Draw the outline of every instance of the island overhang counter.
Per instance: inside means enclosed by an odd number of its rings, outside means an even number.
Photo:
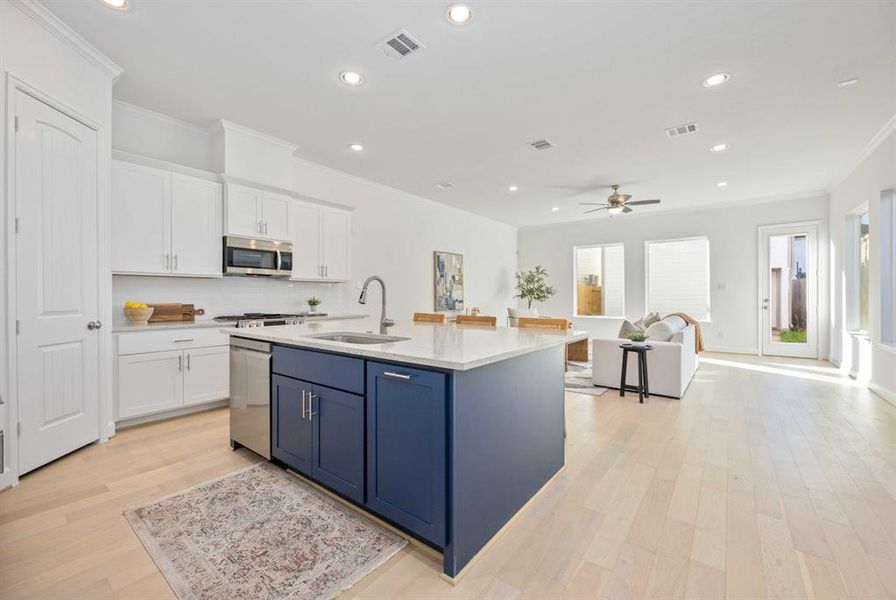
[[[564,369],[566,344],[588,338],[584,332],[424,323],[397,323],[388,334],[405,340],[383,343],[354,344],[314,337],[336,333],[369,334],[379,329],[379,321],[365,320],[225,331],[232,336],[270,342],[273,348],[271,398],[271,450],[273,458],[442,552],[444,576],[456,580],[476,556],[564,466]]]

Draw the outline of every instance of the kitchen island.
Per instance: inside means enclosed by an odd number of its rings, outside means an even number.
[[[398,323],[387,333],[394,341],[377,340],[379,320],[361,320],[225,331],[232,336],[271,343],[271,453],[273,458],[443,552],[443,573],[449,578],[458,578],[466,566],[535,494],[564,467],[564,368],[565,344],[586,338],[588,334],[565,331],[425,323]]]

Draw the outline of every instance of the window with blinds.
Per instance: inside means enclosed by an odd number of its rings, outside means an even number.
[[[683,312],[698,320],[710,320],[709,257],[709,242],[707,237],[687,239],[651,241],[646,242],[646,264],[647,274],[646,303],[648,312],[656,312],[664,316],[670,313]]]

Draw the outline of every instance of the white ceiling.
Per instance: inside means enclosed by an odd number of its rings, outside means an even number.
[[[639,212],[745,201],[827,189],[896,110],[896,2],[526,2],[471,0],[475,22],[465,27],[452,26],[443,18],[447,2],[130,1],[133,9],[121,14],[93,0],[43,0],[51,10],[125,69],[113,92],[118,99],[199,124],[222,117],[298,144],[299,157],[519,226],[584,218],[577,201],[601,201],[610,191],[602,187],[619,181],[636,199],[662,197],[661,206],[638,208]],[[401,27],[417,37],[427,49],[400,62],[388,58],[373,45]],[[338,82],[338,72],[350,68],[362,72],[367,83],[354,89]],[[700,133],[667,139],[664,128],[697,120]],[[721,70],[732,74],[732,80],[718,89],[703,89],[701,79]],[[557,147],[535,152],[526,143],[545,136]],[[719,141],[732,145],[727,153],[709,153],[708,148]],[[837,81],[859,77],[855,86],[838,88]],[[447,180],[456,184],[452,190],[439,190],[434,184]],[[347,145],[362,142],[366,151],[353,154]]]

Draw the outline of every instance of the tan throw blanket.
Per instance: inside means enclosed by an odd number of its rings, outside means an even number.
[[[673,313],[667,316],[677,316],[689,324],[694,325],[695,329],[695,349],[697,353],[704,351],[704,343],[701,328],[699,322],[686,313]]]

